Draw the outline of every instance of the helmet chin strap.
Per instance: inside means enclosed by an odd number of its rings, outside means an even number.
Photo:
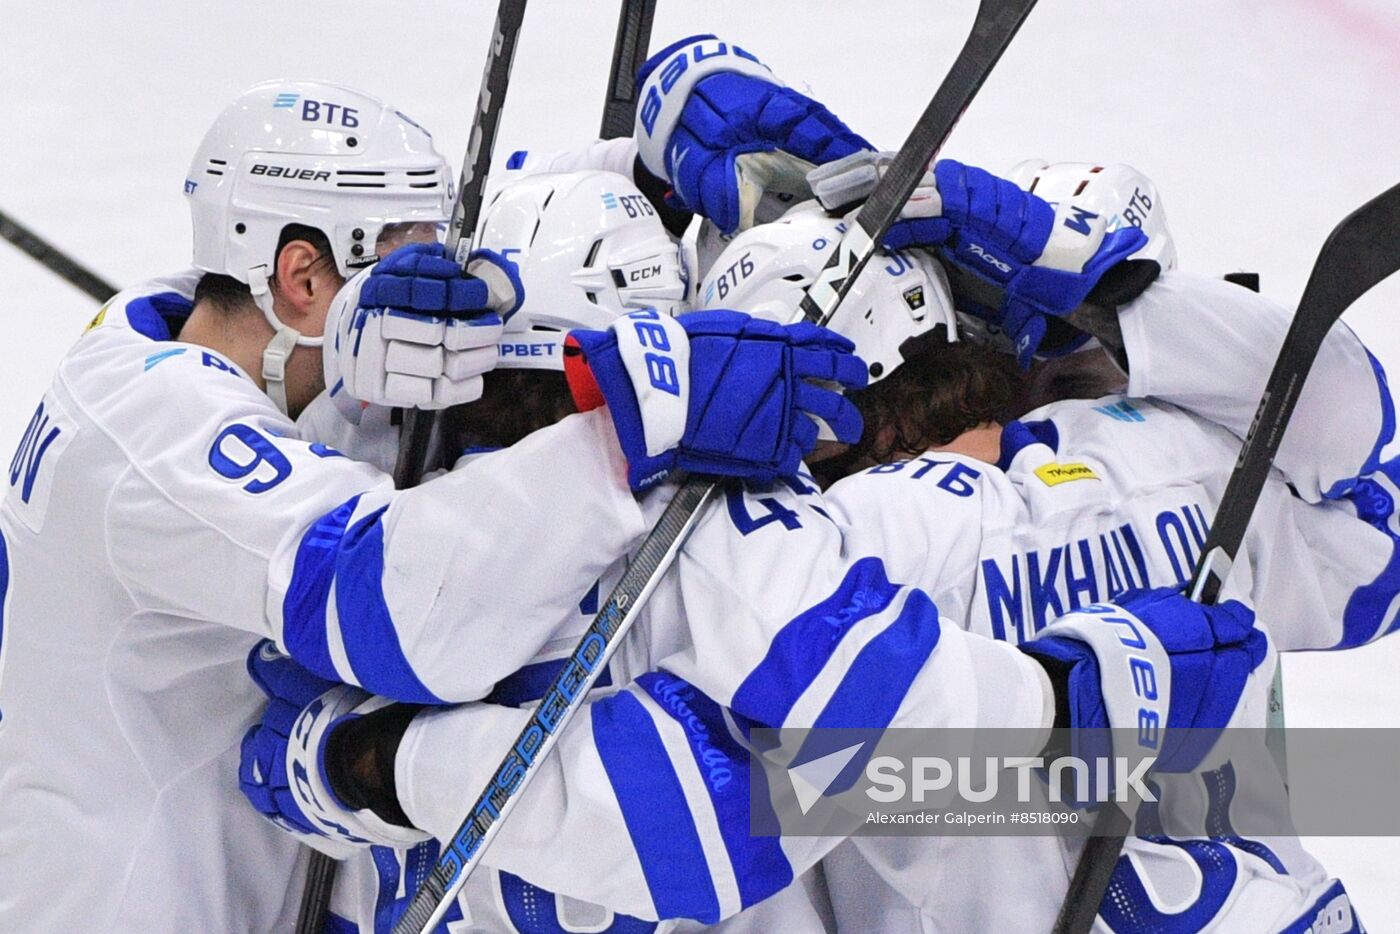
[[[289,416],[286,387],[286,366],[288,358],[297,346],[320,347],[324,337],[307,337],[281,321],[276,315],[268,278],[266,265],[249,269],[248,283],[254,302],[264,314],[275,333],[263,351],[262,360],[262,376],[267,394],[282,413]]]

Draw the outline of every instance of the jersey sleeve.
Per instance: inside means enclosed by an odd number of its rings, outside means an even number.
[[[414,489],[395,492],[390,478],[321,444],[304,441],[235,365],[209,350],[172,342],[116,346],[94,331],[88,352],[69,357],[62,372],[76,406],[121,449],[126,464],[107,499],[103,528],[116,577],[143,610],[233,626],[273,639],[315,672],[395,698],[430,703],[476,699],[532,657],[590,584],[645,531],[640,508],[623,483],[625,471],[605,413],[575,416],[517,446]],[[94,381],[89,368],[116,368],[105,381]],[[120,370],[120,392],[108,390]]]
[[[641,917],[717,923],[787,886],[840,841],[834,838],[763,835],[776,819],[764,806],[769,769],[753,766],[748,738],[756,728],[997,726],[1048,727],[1052,706],[1040,667],[1010,646],[974,636],[945,620],[922,590],[892,582],[881,559],[848,555],[840,531],[813,498],[793,491],[743,492],[732,488],[695,531],[677,572],[690,643],[615,694],[587,702],[484,858],[490,865],[523,876],[536,885]],[[473,791],[483,786],[529,713],[474,705],[417,718],[401,744],[396,769],[400,801],[413,823],[436,835],[452,835]],[[805,746],[781,752],[781,769],[818,756]],[[465,769],[461,749],[473,750]]]
[[[1129,362],[1128,395],[1167,401],[1223,426],[1241,438],[1246,435],[1292,319],[1292,312],[1267,298],[1232,283],[1173,272],[1165,274],[1118,314]],[[1315,503],[1337,487],[1358,477],[1393,430],[1393,408],[1384,370],[1351,329],[1339,322],[1324,340],[1288,425],[1275,463],[1302,497]]]
[[[1245,543],[1257,581],[1235,581],[1226,593],[1247,593],[1273,632],[1282,651],[1354,647],[1394,631],[1400,621],[1392,604],[1400,594],[1400,515],[1395,504],[1400,491],[1400,447],[1396,443],[1395,405],[1384,368],[1346,325],[1338,323],[1324,341],[1289,422],[1275,464],[1286,484],[1270,480]],[[1288,310],[1238,285],[1175,274],[1165,275],[1119,315],[1130,360],[1130,394],[1151,396],[1179,405],[1244,437],[1292,318]]]

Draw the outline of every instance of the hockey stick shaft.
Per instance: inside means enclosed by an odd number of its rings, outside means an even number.
[[[491,44],[466,152],[458,182],[457,193],[445,238],[446,252],[464,265],[481,212],[485,185],[527,0],[501,0],[491,36]],[[404,412],[394,476],[396,488],[404,489],[417,485],[424,473],[435,420],[433,411],[409,409]],[[320,852],[312,852],[296,930],[298,934],[319,934],[323,930],[338,863]]]
[[[1400,268],[1400,188],[1399,184],[1363,205],[1340,223],[1324,243],[1255,414],[1187,591],[1192,599],[1213,606],[1239,548],[1307,376],[1327,334],[1349,305]],[[1132,823],[1123,811],[1109,803],[1096,820],[1092,836],[1086,842],[1054,931],[1058,934],[1083,934],[1091,929]]]
[[[501,0],[491,38],[491,44],[468,146],[462,165],[457,196],[445,238],[446,251],[464,266],[481,212],[485,187],[527,0]],[[409,409],[404,411],[399,451],[394,474],[396,488],[403,489],[417,485],[425,471],[429,446],[436,417],[431,410]]]
[[[599,136],[603,139],[614,139],[629,136],[633,133],[636,104],[635,75],[647,56],[657,0],[622,0]]]
[[[684,481],[561,671],[452,839],[444,842],[443,853],[396,926],[395,934],[420,934],[432,928],[473,869],[568,724],[582,706],[586,696],[719,488],[714,479],[693,477]],[[982,0],[970,37],[903,147],[860,211],[823,271],[804,296],[798,318],[827,322],[913,191],[918,180],[1033,7],[1037,0]]]
[[[117,288],[37,234],[5,213],[0,212],[0,237],[9,242],[54,273],[95,300],[101,302],[116,294]]]
[[[308,864],[307,875],[295,928],[296,934],[322,934],[326,927],[330,898],[338,868],[338,862],[325,854],[312,849]]]

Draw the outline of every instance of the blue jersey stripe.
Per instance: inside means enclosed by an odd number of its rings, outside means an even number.
[[[736,692],[731,705],[734,711],[753,724],[777,728],[782,726],[797,699],[826,665],[844,637],[859,622],[884,610],[898,589],[888,581],[882,561],[866,557],[853,565],[832,596],[794,618],[775,637],[765,657],[745,679]]]
[[[719,903],[694,820],[690,815],[683,790],[655,725],[642,703],[630,694],[621,693],[594,703],[591,708],[594,742],[621,809],[658,915],[661,919],[688,918],[711,924],[719,920]]]
[[[383,507],[357,521],[344,536],[336,565],[336,604],[342,642],[356,679],[366,690],[401,701],[438,704],[445,703],[424,686],[403,653],[383,591],[383,529],[381,518],[388,507]]]
[[[298,546],[291,579],[283,605],[283,644],[288,653],[303,666],[322,677],[336,681],[343,679],[331,660],[327,640],[326,606],[335,572],[336,557],[348,522],[361,498],[357,495],[321,517],[307,530]]]
[[[1376,358],[1368,353],[1379,391],[1382,414],[1382,425],[1373,449],[1358,477],[1338,482],[1324,494],[1327,498],[1351,500],[1359,517],[1391,538],[1391,554],[1385,567],[1373,582],[1355,589],[1343,612],[1343,635],[1335,648],[1348,648],[1362,644],[1381,634],[1386,624],[1384,614],[1400,590],[1400,537],[1395,524],[1396,506],[1393,495],[1370,476],[1380,473],[1400,486],[1400,463],[1395,459],[1381,463],[1381,451],[1395,438],[1396,416],[1384,369]]]
[[[751,835],[750,801],[769,801],[766,794],[760,799],[751,798],[749,753],[730,735],[719,705],[692,685],[677,676],[663,672],[644,674],[636,680],[685,731],[692,755],[706,786],[738,884],[742,906],[746,908],[772,895],[793,882],[792,868],[777,837]]]
[[[911,592],[896,618],[861,649],[813,725],[816,729],[809,735],[793,764],[800,764],[851,745],[851,730],[869,733],[858,738],[866,743],[828,786],[823,795],[836,795],[850,788],[863,772],[867,759],[876,747],[882,731],[891,723],[919,673],[938,643],[942,631],[937,607],[925,593],[916,590]]]
[[[2,530],[0,530],[0,659],[3,659],[5,632],[5,613],[8,600],[10,572],[8,558],[8,547]],[[0,719],[3,719],[3,710],[0,710]]]

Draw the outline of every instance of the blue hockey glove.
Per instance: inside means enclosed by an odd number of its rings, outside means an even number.
[[[1174,588],[1124,592],[1114,604],[1097,604],[1062,615],[1020,648],[1064,676],[1073,754],[1087,761],[1110,753],[1105,747],[1112,727],[1112,754],[1134,760],[1155,757],[1154,769],[1168,772],[1191,771],[1209,752],[1219,731],[1231,722],[1254,672],[1271,656],[1267,635],[1255,625],[1254,612],[1235,600],[1209,607],[1189,600]],[[1128,733],[1136,739],[1133,748],[1116,748]]]
[[[858,442],[863,425],[856,407],[836,390],[815,381],[829,381],[851,389],[866,385],[866,365],[854,355],[851,342],[831,331],[807,323],[785,326],[728,310],[694,312],[673,319],[649,310],[621,317],[606,331],[575,330],[569,333],[564,366],[577,405],[585,411],[606,403],[628,462],[628,481],[637,492],[662,481],[672,469],[740,478],[763,484],[797,473],[802,457],[813,448],[819,433],[817,417],[828,425],[838,441]]]
[[[1063,318],[1084,300],[1107,271],[1145,245],[1148,239],[1139,228],[1127,227],[1106,234],[1107,219],[1068,203],[1053,205],[984,170],[943,159],[933,169],[941,209],[896,222],[884,239],[885,247],[938,246],[941,260],[965,268],[1006,292],[1000,308],[988,308],[960,299],[958,307],[983,317],[1010,336],[1019,362],[1026,368],[1034,355],[1052,356],[1070,352],[1087,340],[1087,335],[1042,348],[1049,318]]]
[[[441,408],[478,399],[482,391],[482,375],[496,366],[504,316],[519,306],[524,295],[516,264],[491,250],[475,251],[468,261],[468,274],[446,255],[443,245],[415,243],[397,249],[347,285],[332,311],[336,325],[336,338],[326,352],[328,382],[343,381],[345,391],[352,399],[378,405]]]
[[[711,220],[722,232],[731,233],[775,218],[793,200],[811,197],[805,174],[813,167],[871,147],[823,105],[783,85],[750,53],[709,34],[680,40],[650,58],[637,74],[639,111],[635,130],[642,162],[653,175],[668,180],[680,205]]]
[[[246,733],[242,743],[238,782],[243,794],[258,812],[308,845],[341,859],[355,850],[372,844],[409,846],[428,838],[423,833],[381,821],[371,810],[349,810],[327,786],[323,764],[325,741],[335,726],[346,718],[360,716],[388,703],[359,689],[320,678],[278,651],[272,641],[264,640],[249,653],[248,673],[269,699],[261,721]]]

